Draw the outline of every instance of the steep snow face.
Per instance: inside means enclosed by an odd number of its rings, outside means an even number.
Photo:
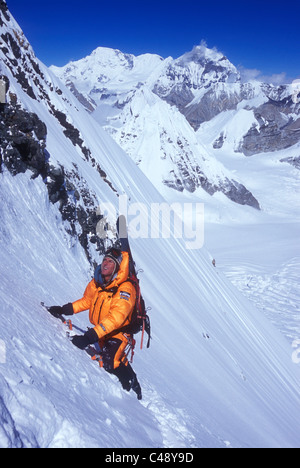
[[[39,62],[40,75],[25,67],[28,48],[23,49],[21,40],[17,60],[13,63],[9,39],[5,47],[1,47],[1,70],[10,80],[10,91],[26,111],[35,112],[47,128],[46,146],[51,163],[73,173],[77,190],[91,191],[99,201],[109,202],[117,214],[120,195],[126,194],[129,202],[128,220],[134,232],[142,228],[137,209],[142,207],[147,222],[140,238],[131,237],[132,250],[140,273],[141,285],[147,305],[151,306],[152,344],[149,350],[135,351],[134,367],[142,384],[144,398],[140,403],[132,393],[124,393],[115,378],[106,373],[67,340],[63,326],[41,308],[39,301],[43,300],[48,304],[61,304],[80,298],[93,272],[78,238],[66,231],[58,204],[50,203],[46,183],[41,177],[32,178],[31,170],[14,176],[3,166],[0,175],[0,257],[1,271],[0,294],[0,447],[184,447],[299,447],[299,367],[292,362],[290,345],[262,314],[237,291],[219,269],[212,266],[212,258],[206,250],[187,250],[185,240],[172,235],[168,238],[151,238],[151,223],[158,223],[151,216],[153,203],[164,207],[166,202],[139,168],[83,108],[75,100],[71,93]],[[13,37],[13,29],[22,34],[1,1],[0,5],[1,25]],[[81,142],[73,143],[62,121],[78,131]],[[84,329],[88,325],[87,314],[83,313],[74,318],[74,323]],[[106,172],[106,180],[98,174],[96,163]],[[90,251],[94,261],[102,261],[97,251]],[[23,71],[27,81],[18,82],[18,71]],[[233,209],[227,198],[223,206]],[[26,82],[31,85],[35,98],[30,92]],[[111,221],[116,221],[112,208]]]
[[[90,276],[88,263],[79,244],[71,246],[60,225],[58,208],[49,204],[45,187],[41,179],[31,180],[28,173],[13,177],[5,171],[1,176],[1,198],[0,261],[2,265],[0,331],[1,342],[5,347],[5,356],[0,365],[0,412],[1,418],[0,447],[153,447],[293,447],[299,444],[299,420],[297,410],[299,403],[299,368],[291,361],[291,348],[261,313],[251,306],[212,264],[206,251],[199,251],[191,255],[177,239],[161,240],[141,239],[131,243],[138,267],[142,269],[141,282],[147,305],[151,305],[152,343],[149,350],[136,350],[134,365],[142,385],[144,398],[140,404],[133,395],[123,392],[115,378],[107,374],[66,339],[63,326],[40,307],[41,298],[49,304],[60,304],[79,298]],[[83,313],[72,320],[83,329],[87,326],[87,314]],[[145,197],[153,195],[148,186],[143,186]]]

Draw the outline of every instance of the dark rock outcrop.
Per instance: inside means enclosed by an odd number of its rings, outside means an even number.
[[[63,221],[66,221],[65,228],[70,235],[78,238],[86,253],[87,257],[91,261],[92,257],[90,253],[91,243],[99,252],[104,252],[105,248],[104,241],[97,236],[96,227],[102,216],[98,214],[98,203],[96,195],[89,190],[87,184],[78,173],[78,169],[74,163],[73,171],[67,171],[61,166],[55,167],[49,163],[50,156],[46,149],[47,127],[34,113],[30,113],[18,106],[7,104],[0,113],[0,173],[4,165],[13,176],[30,170],[33,178],[41,176],[47,187],[50,202],[58,205]]]
[[[239,146],[239,151],[243,152],[247,157],[259,153],[276,151],[288,148],[300,141],[300,118],[295,118],[295,111],[299,113],[299,106],[297,106],[289,99],[281,100],[277,101],[269,99],[269,101],[254,110],[254,115],[257,121],[244,137]]]
[[[0,142],[1,146],[0,159],[0,163],[5,165],[13,175],[31,169],[34,178],[41,174],[45,178],[47,171],[46,166],[45,145],[47,133],[46,125],[40,121],[36,114],[27,112],[19,108],[6,104],[0,115]]]
[[[300,156],[296,156],[294,157],[289,157],[281,159],[280,162],[285,162],[293,166],[297,169],[300,170]]]

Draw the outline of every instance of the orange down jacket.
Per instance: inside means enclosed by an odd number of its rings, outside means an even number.
[[[134,285],[131,282],[127,281],[129,273],[129,256],[127,252],[122,252],[122,259],[119,270],[116,277],[104,289],[93,279],[88,285],[82,298],[72,303],[75,314],[89,309],[89,317],[90,321],[95,327],[94,329],[101,340],[118,334],[122,328],[130,324],[130,322],[136,299],[136,293]]]

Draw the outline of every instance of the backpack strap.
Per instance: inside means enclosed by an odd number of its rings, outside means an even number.
[[[143,322],[141,332],[142,330],[141,342],[140,349],[144,348],[143,347],[144,336],[145,330],[148,335],[147,346],[148,349],[150,347],[151,333],[150,319],[146,312],[145,305],[143,298],[141,295],[139,287],[139,283],[137,279],[135,280],[129,277],[128,279],[118,285],[111,288],[100,288],[106,292],[111,292],[114,296],[118,291],[121,285],[127,283],[127,282],[131,283],[134,287],[136,292],[136,300],[134,310],[136,311],[138,318],[142,319]],[[128,325],[118,330],[118,332],[122,332],[124,333],[131,334],[130,330],[131,324]],[[144,314],[139,316],[139,310],[140,308],[144,310]]]

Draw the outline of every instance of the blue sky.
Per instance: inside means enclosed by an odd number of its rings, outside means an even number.
[[[217,47],[234,65],[243,67],[248,74],[268,76],[277,75],[278,81],[288,81],[300,77],[300,0],[248,0],[222,0],[160,0],[129,0],[125,1],[113,0],[51,0],[47,1],[35,0],[7,0],[8,7],[31,43],[38,58],[48,66],[53,65],[62,66],[72,60],[77,60],[86,56],[99,46],[116,48],[124,52],[136,55],[149,52],[158,54],[165,58],[169,56],[176,58],[190,50],[204,40],[209,48]]]

